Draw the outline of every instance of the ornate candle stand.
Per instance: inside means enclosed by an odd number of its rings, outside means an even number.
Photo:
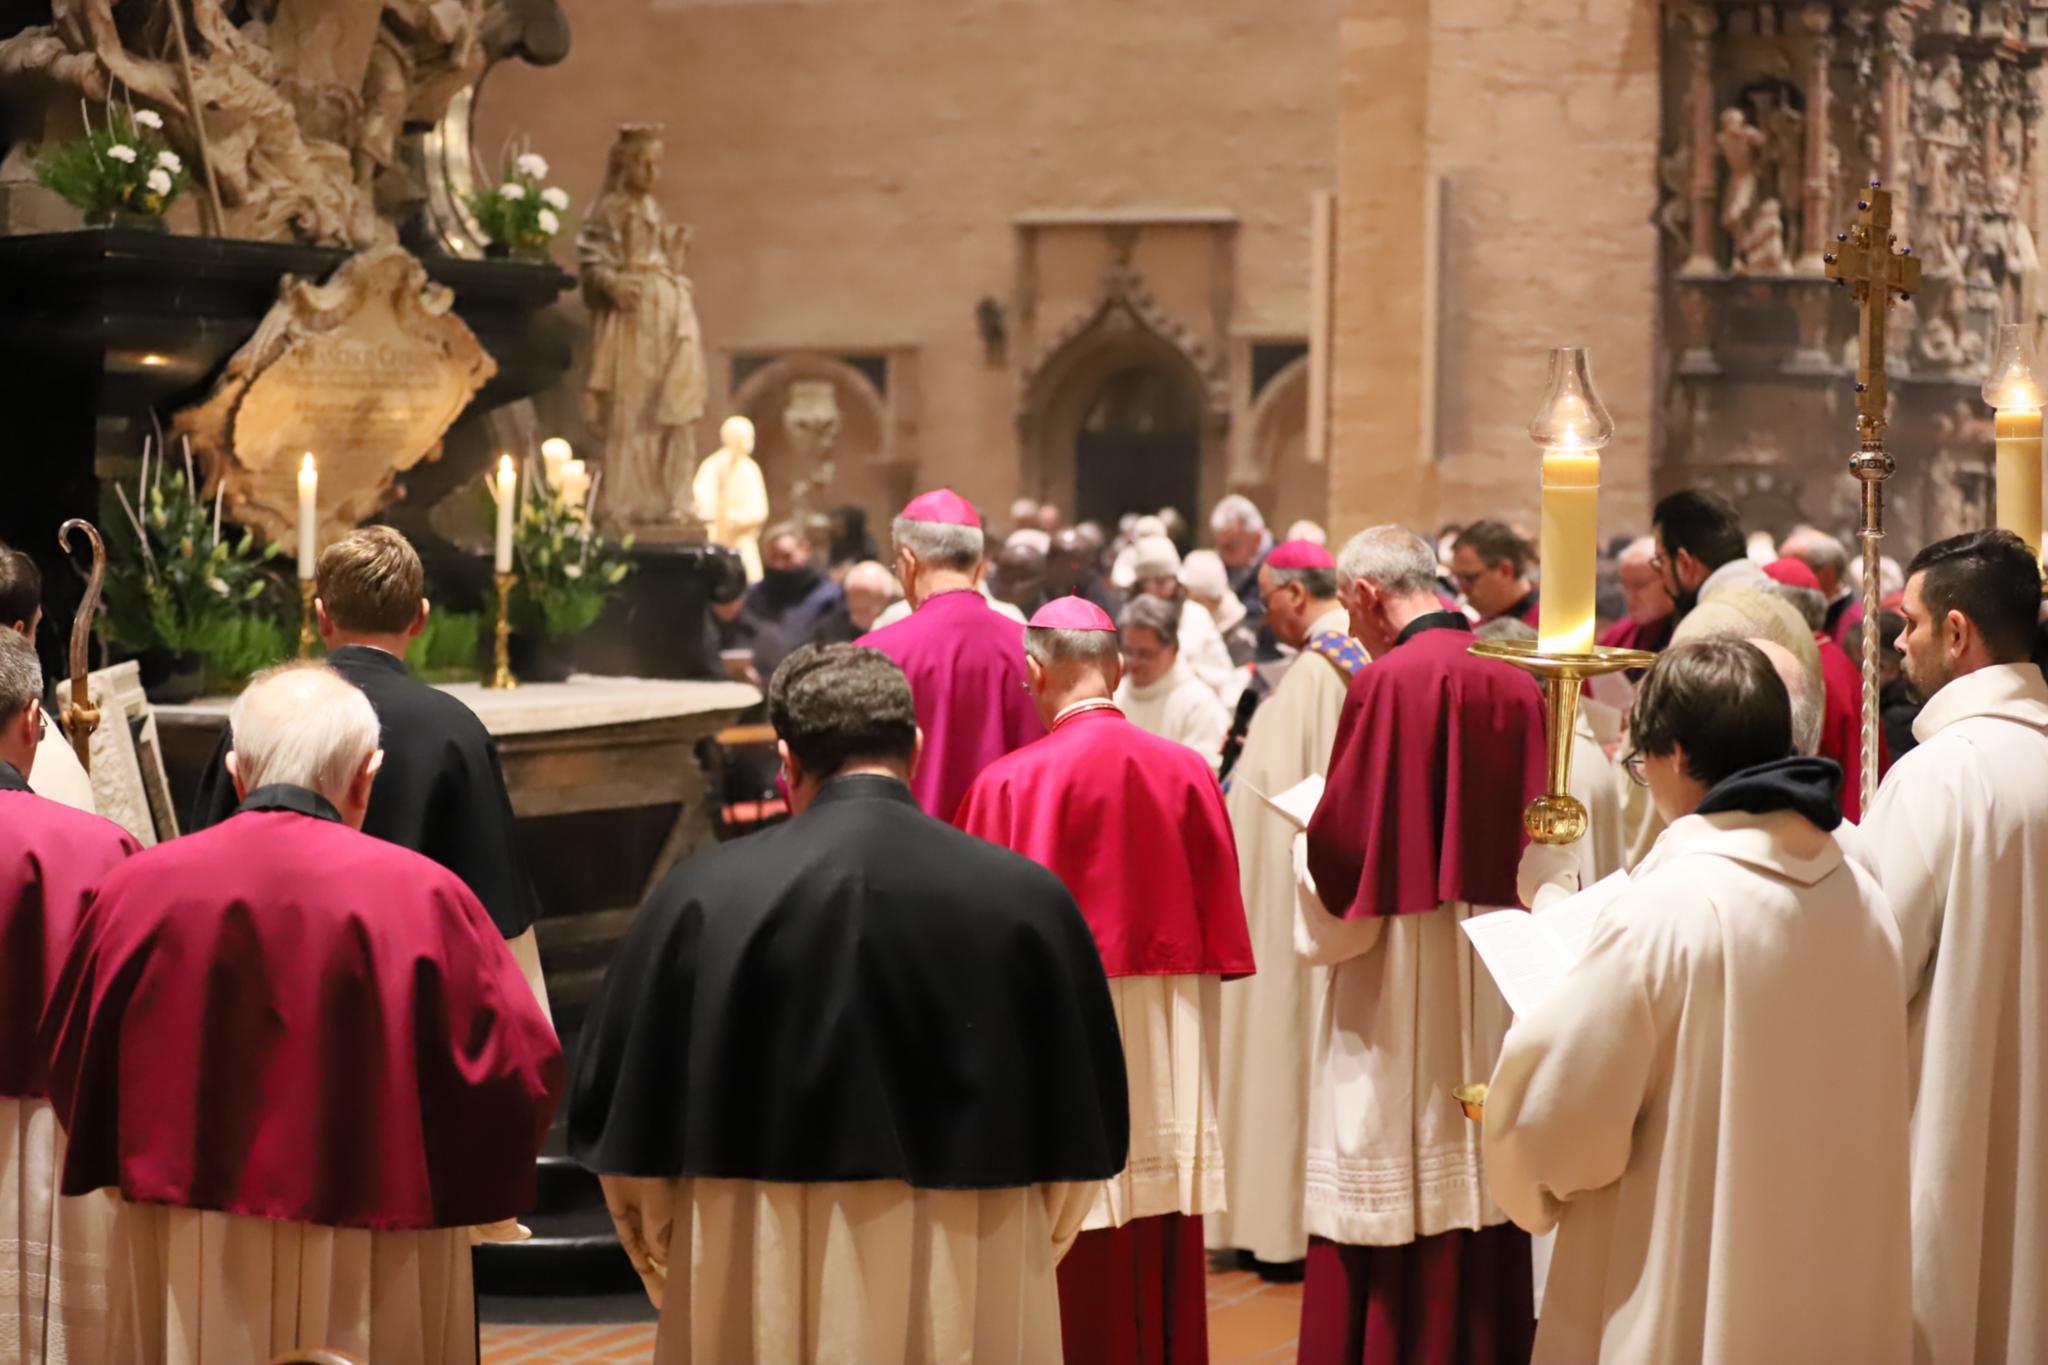
[[[1598,646],[1585,653],[1546,652],[1534,641],[1499,640],[1478,642],[1469,648],[1473,655],[1509,663],[1535,675],[1543,686],[1548,744],[1546,792],[1529,803],[1524,814],[1524,828],[1533,840],[1550,845],[1567,845],[1584,836],[1589,824],[1588,810],[1569,791],[1573,745],[1581,688],[1585,679],[1623,670],[1648,668],[1656,662],[1656,655],[1645,651]]]
[[[316,637],[314,619],[314,606],[316,595],[316,579],[307,578],[299,580],[301,614],[297,647],[297,657],[303,660],[311,657],[312,649]]]
[[[498,605],[494,636],[494,669],[485,686],[492,689],[505,690],[519,687],[517,679],[512,675],[509,664],[509,600],[511,589],[518,579],[515,573],[496,573],[494,577]]]

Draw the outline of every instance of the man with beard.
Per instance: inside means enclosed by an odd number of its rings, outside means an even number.
[[[1770,638],[1792,652],[1817,680],[1822,675],[1818,647],[1799,612],[1772,591],[1767,575],[1747,557],[1746,540],[1737,510],[1721,496],[1698,490],[1681,490],[1659,501],[1653,515],[1657,563],[1676,608],[1678,626],[1671,638],[1672,645],[1707,638]]]
[[[2040,1197],[2043,1156],[2048,1147],[2048,935],[2048,684],[2030,659],[2040,602],[2040,572],[2032,550],[2008,530],[1954,536],[1924,548],[1909,567],[1900,640],[1906,677],[1926,706],[1912,726],[1919,743],[1887,775],[1862,828],[1864,845],[1899,920],[1909,992],[1909,1058],[1915,1091],[1912,1137],[1913,1261],[1916,1356],[1920,1361],[2048,1360],[2048,1321],[2038,1291],[2048,1280],[2048,1201]]]

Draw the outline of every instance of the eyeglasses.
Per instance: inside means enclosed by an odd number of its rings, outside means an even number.
[[[1632,782],[1639,786],[1648,786],[1647,778],[1643,768],[1645,755],[1638,750],[1632,750],[1620,760],[1620,765]]]

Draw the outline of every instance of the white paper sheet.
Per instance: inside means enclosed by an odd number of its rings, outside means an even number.
[[[1536,914],[1520,910],[1502,910],[1468,918],[1460,925],[1516,1017],[1526,1016],[1548,999],[1584,952],[1597,914],[1627,888],[1627,873],[1618,872]]]
[[[1297,830],[1305,830],[1322,796],[1325,786],[1325,778],[1320,774],[1312,774],[1275,798],[1254,787],[1249,789]]]

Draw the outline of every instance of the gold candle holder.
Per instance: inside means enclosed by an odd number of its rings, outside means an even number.
[[[315,617],[314,606],[316,595],[316,580],[302,577],[299,581],[301,613],[297,653],[299,659],[310,659],[315,638]]]
[[[1647,668],[1657,661],[1654,652],[1598,646],[1586,653],[1546,652],[1537,642],[1508,640],[1481,641],[1470,647],[1470,654],[1509,663],[1539,677],[1544,693],[1548,744],[1547,791],[1526,806],[1523,827],[1534,841],[1549,845],[1567,845],[1583,837],[1588,827],[1588,811],[1569,791],[1573,745],[1581,686],[1585,679],[1627,669]]]
[[[511,672],[509,664],[509,595],[518,575],[511,573],[496,573],[494,577],[498,603],[494,642],[494,670],[485,684],[487,688],[502,690],[515,688],[520,685]]]

